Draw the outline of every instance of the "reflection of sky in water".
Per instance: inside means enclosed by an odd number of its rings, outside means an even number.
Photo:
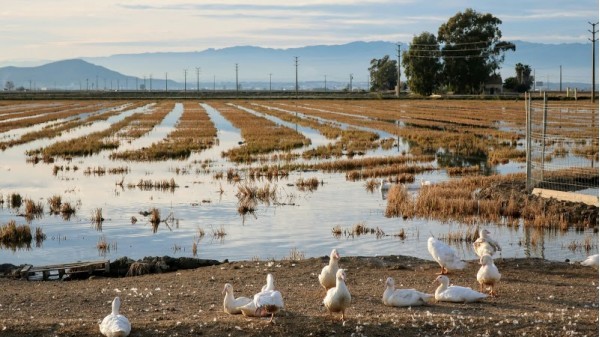
[[[85,158],[75,158],[71,163],[59,161],[56,165],[78,165],[79,171],[59,171],[56,177],[52,175],[53,164],[25,164],[24,146],[2,152],[3,165],[0,169],[0,191],[5,197],[13,191],[43,203],[47,214],[48,207],[46,199],[55,194],[61,195],[64,201],[82,204],[71,221],[65,221],[60,216],[48,215],[31,222],[31,228],[40,227],[47,236],[42,247],[15,251],[0,248],[0,263],[25,263],[42,264],[98,259],[99,255],[96,245],[101,236],[113,247],[105,256],[112,260],[124,256],[136,259],[146,256],[192,256],[192,244],[200,227],[206,234],[198,243],[198,257],[221,260],[227,258],[232,260],[282,258],[288,256],[292,248],[296,248],[308,257],[328,255],[332,247],[338,247],[343,255],[378,255],[399,254],[431,259],[426,248],[426,241],[431,232],[438,237],[449,233],[471,229],[468,225],[454,223],[446,224],[422,219],[408,220],[384,217],[386,202],[378,193],[367,193],[363,181],[348,182],[343,173],[292,172],[289,178],[273,182],[277,187],[278,201],[289,205],[281,206],[259,204],[255,215],[247,214],[244,220],[238,213],[237,185],[213,178],[214,174],[236,166],[220,159],[220,152],[239,145],[239,131],[207,105],[203,105],[218,129],[219,144],[209,150],[194,154],[186,161],[169,161],[153,163],[140,163],[108,160],[108,151]],[[587,232],[549,233],[533,247],[519,244],[535,234],[520,227],[516,230],[503,225],[486,226],[503,247],[502,257],[542,257],[553,260],[583,259],[586,253],[580,250],[573,252],[566,248],[572,241],[581,242],[588,236],[597,244],[598,234]],[[360,221],[370,228],[380,227],[388,236],[378,239],[373,235],[334,238],[330,231],[337,225],[348,230]],[[179,187],[174,192],[148,191],[127,187],[128,183],[136,183],[141,179],[159,180],[175,178]],[[82,172],[89,166],[117,167],[128,166],[132,171],[124,176],[125,189],[115,185],[122,175],[86,176]],[[138,213],[157,207],[163,219],[172,212],[177,221],[170,230],[162,222],[154,235],[147,218]],[[302,192],[287,184],[302,178],[316,177],[325,183],[313,192]],[[417,175],[415,183],[407,185],[411,193],[417,193],[419,177],[436,183],[448,179],[444,170]],[[20,225],[26,222],[5,205],[0,211],[0,224],[14,218]],[[96,230],[89,219],[96,208],[101,208],[105,220],[101,232]],[[498,172],[524,171],[524,163],[496,166]],[[463,259],[474,260],[474,255],[469,244],[457,247]],[[204,174],[196,160],[211,159],[210,172]],[[228,233],[222,241],[213,237],[211,231],[222,228]],[[174,168],[188,168],[189,174],[175,175]],[[405,229],[406,239],[401,240],[393,235]],[[135,225],[131,223],[132,215],[139,219]],[[266,181],[253,182],[261,188]],[[598,253],[597,245],[590,253]],[[222,186],[224,194],[217,192]],[[87,131],[98,129],[90,126]]]

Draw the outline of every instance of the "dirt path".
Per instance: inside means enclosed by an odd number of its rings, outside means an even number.
[[[347,270],[348,286],[352,295],[352,304],[345,323],[331,320],[321,305],[325,292],[318,283],[317,277],[327,258],[313,258],[297,262],[285,261],[263,262],[245,261],[176,272],[123,278],[96,278],[77,281],[32,281],[0,279],[0,336],[99,336],[98,322],[110,311],[110,303],[117,294],[122,300],[122,312],[133,324],[131,336],[440,336],[598,336],[598,271],[575,264],[552,262],[536,259],[508,259],[495,261],[503,276],[498,288],[499,297],[486,299],[483,303],[467,304],[439,303],[424,307],[402,308],[385,307],[381,301],[385,279],[389,276],[395,277],[397,288],[413,288],[433,294],[437,284],[432,284],[439,269],[436,263],[408,257],[343,257],[339,265]],[[236,296],[250,296],[260,290],[269,271],[274,275],[277,289],[283,293],[286,309],[276,316],[275,324],[270,324],[264,319],[228,315],[223,312],[221,291],[225,282],[232,283]],[[478,267],[473,261],[467,269],[450,275],[451,281],[456,285],[478,287],[475,277]]]

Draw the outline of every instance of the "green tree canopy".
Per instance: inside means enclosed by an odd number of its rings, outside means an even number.
[[[409,89],[416,93],[427,96],[432,94],[436,88],[439,82],[442,66],[439,58],[440,54],[439,46],[435,37],[432,33],[424,32],[419,35],[414,37],[410,45],[408,50],[403,52],[402,62],[408,82]]]
[[[397,61],[390,59],[389,55],[385,55],[382,59],[372,59],[370,63],[371,65],[368,70],[369,70],[371,82],[371,91],[389,90],[393,90],[397,83]]]
[[[507,89],[516,91],[521,93],[530,90],[534,80],[533,76],[531,76],[531,69],[529,65],[524,65],[521,63],[517,63],[515,66],[515,70],[516,76],[507,78],[502,86]]]
[[[451,89],[458,93],[478,93],[482,86],[499,67],[504,60],[504,52],[516,49],[513,43],[500,41],[502,35],[498,26],[503,22],[491,14],[481,14],[472,9],[467,9],[464,13],[459,12],[439,27],[437,41],[443,45],[442,49],[443,69],[445,81]]]

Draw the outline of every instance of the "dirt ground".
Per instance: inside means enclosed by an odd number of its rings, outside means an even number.
[[[382,257],[342,257],[339,265],[347,270],[348,287],[352,295],[352,305],[347,311],[347,320],[343,324],[336,313],[333,321],[321,305],[325,292],[319,285],[317,276],[329,258],[313,258],[300,261],[241,261],[189,270],[132,277],[111,278],[95,277],[85,280],[63,281],[30,281],[0,278],[0,336],[100,336],[98,323],[110,310],[110,303],[117,294],[122,300],[122,314],[126,315],[132,324],[131,336],[598,336],[598,280],[598,271],[575,263],[551,262],[539,259],[507,259],[495,261],[503,276],[498,288],[499,296],[472,304],[434,303],[426,307],[398,308],[383,306],[381,298],[387,276],[395,277],[397,288],[413,288],[433,294],[437,284],[432,283],[440,268],[433,262],[401,256]],[[252,296],[264,285],[267,272],[274,275],[277,289],[282,292],[286,308],[275,316],[275,324],[269,324],[265,318],[247,318],[240,315],[229,315],[223,312],[221,292],[226,281],[233,285],[236,296]],[[479,266],[472,260],[467,269],[449,274],[452,283],[463,286],[478,287],[475,276]]]

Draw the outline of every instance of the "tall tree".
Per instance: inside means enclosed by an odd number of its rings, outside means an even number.
[[[534,79],[531,75],[531,69],[529,65],[524,65],[521,63],[517,63],[515,66],[515,70],[516,76],[507,78],[503,84],[504,88],[518,92],[525,92],[531,89]]]
[[[441,25],[438,31],[438,42],[443,43],[442,56],[444,64],[443,72],[445,80],[451,89],[458,93],[478,93],[481,89],[483,84],[500,68],[500,64],[504,61],[504,53],[508,50],[515,50],[515,45],[509,42],[500,41],[502,34],[499,28],[502,21],[491,14],[481,14],[472,9],[468,9],[458,13],[449,19],[447,23]]]
[[[397,83],[397,61],[390,59],[389,55],[385,55],[382,59],[372,59],[370,63],[371,65],[368,70],[369,70],[371,82],[371,91],[389,90],[393,90]]]
[[[442,67],[440,60],[440,51],[436,38],[432,33],[424,32],[417,36],[414,36],[408,50],[403,52],[402,63],[405,70],[405,74],[408,80],[408,85],[411,91],[426,96],[431,95],[439,84],[440,74]]]

